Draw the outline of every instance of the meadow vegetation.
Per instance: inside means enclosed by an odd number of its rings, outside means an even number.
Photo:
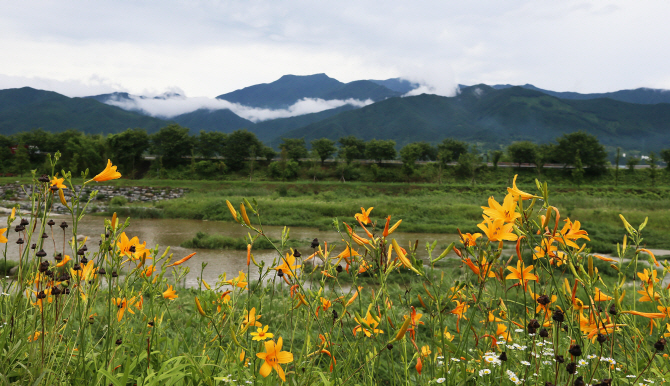
[[[225,215],[250,232],[239,258],[246,260],[247,272],[221,273],[215,284],[199,280],[197,288],[184,289],[178,285],[189,270],[181,265],[195,255],[173,256],[168,248],[152,247],[125,232],[130,220],[122,221],[116,213],[106,220],[99,252],[92,252],[77,237],[78,224],[96,193],[83,196],[81,188],[67,201],[61,191],[76,188],[70,173],[57,174],[54,167],[48,175],[32,177],[31,210],[13,210],[0,234],[0,243],[19,243],[19,256],[8,256],[5,246],[3,260],[19,260],[18,276],[3,279],[0,300],[0,349],[3,355],[0,379],[5,384],[217,385],[221,384],[366,385],[391,384],[500,385],[616,385],[663,384],[670,370],[665,337],[670,335],[670,295],[666,281],[670,266],[644,247],[654,223],[654,205],[619,196],[601,198],[615,206],[630,206],[629,215],[618,216],[619,241],[611,258],[590,252],[591,230],[580,221],[581,208],[568,206],[575,202],[537,181],[530,190],[515,178],[508,188],[462,186],[451,214],[470,210],[476,226],[460,231],[460,241],[438,249],[436,243],[399,245],[392,236],[395,231],[429,218],[429,211],[412,217],[413,211],[438,210],[446,203],[430,204],[445,194],[444,187],[414,195],[388,196],[387,201],[400,200],[401,214],[390,207],[368,207],[339,216],[340,206],[327,215],[338,236],[336,240],[299,241],[303,255],[290,247],[290,228],[285,228],[279,240],[267,238],[263,230],[270,201],[263,201],[257,186],[237,186],[234,194],[221,197]],[[379,195],[360,185],[347,185],[351,192],[333,190],[334,199],[322,204],[354,199],[353,190],[362,190],[359,202]],[[122,176],[110,162],[103,171],[83,184],[90,187]],[[59,226],[49,219],[55,201],[68,207],[70,218]],[[277,251],[273,264],[258,263],[253,254],[262,244]],[[55,250],[49,237],[63,237],[68,241],[63,250]],[[291,202],[288,188],[273,200]],[[419,248],[426,248],[429,257],[423,261],[415,256]],[[649,213],[638,225],[632,218]],[[589,212],[589,222],[602,221]],[[453,250],[458,259],[445,257]],[[245,197],[252,189],[258,197]]]

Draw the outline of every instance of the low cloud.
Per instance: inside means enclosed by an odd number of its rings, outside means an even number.
[[[285,109],[268,109],[251,107],[219,99],[200,97],[188,98],[182,95],[170,95],[165,94],[156,98],[143,97],[131,95],[129,99],[125,98],[109,99],[106,103],[127,110],[141,111],[154,117],[169,118],[201,109],[214,110],[227,109],[241,117],[256,122],[280,118],[284,118],[319,112],[347,105],[358,107],[363,107],[373,103],[372,100],[361,101],[356,99],[336,100],[325,100],[317,98],[304,98]]]

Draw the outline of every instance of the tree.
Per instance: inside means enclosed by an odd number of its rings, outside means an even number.
[[[260,150],[259,156],[265,158],[267,162],[272,161],[272,160],[277,154],[274,149],[268,146],[263,146]]]
[[[666,169],[669,170],[670,170],[670,149],[664,149],[659,152],[660,157],[666,164]]]
[[[176,124],[172,124],[161,129],[156,133],[151,136],[151,150],[154,155],[162,158],[163,165],[167,168],[171,168],[183,163],[182,158],[192,155],[193,141],[189,134],[189,129]]]
[[[285,152],[287,157],[293,161],[298,162],[302,158],[306,158],[307,154],[306,142],[305,142],[304,138],[282,138],[282,143],[278,146],[282,152]]]
[[[649,171],[649,173],[651,181],[651,186],[655,186],[657,174],[658,170],[657,171],[659,158],[658,157],[654,152],[650,152],[649,157],[646,161],[646,163],[650,166]]]
[[[8,137],[4,135],[0,134],[0,170],[6,171],[10,169],[10,163],[13,157],[12,155],[11,148],[13,144],[12,140]]]
[[[446,163],[458,160],[462,154],[468,153],[468,147],[467,143],[450,138],[445,138],[441,143],[437,145],[438,156],[441,152],[443,162]],[[448,155],[448,158],[444,158]]]
[[[420,154],[417,160],[426,161],[433,161],[437,160],[438,154],[438,149],[432,146],[427,142],[423,141],[414,143],[420,148]]]
[[[503,152],[499,150],[495,150],[497,151],[493,151],[491,155],[491,161],[493,165],[494,169],[497,169],[498,164],[503,155]]]
[[[617,147],[616,155],[615,160],[615,186],[618,186],[619,170],[620,157],[621,153],[621,148],[619,147]]]
[[[107,137],[106,142],[108,150],[108,154],[115,164],[118,165],[121,173],[135,178],[136,169],[142,161],[143,153],[150,147],[149,136],[144,129],[127,129],[126,131],[116,134],[112,134]]]
[[[462,177],[469,178],[471,179],[471,183],[474,185],[476,179],[476,175],[482,165],[480,157],[473,153],[467,152],[461,154],[458,159],[458,162],[456,166],[456,174]]]
[[[30,159],[27,147],[22,141],[17,146],[14,155],[14,171],[22,177],[24,172],[28,171],[30,167]]]
[[[326,159],[332,156],[338,150],[335,146],[335,142],[327,138],[323,138],[317,139],[311,141],[312,148],[318,155],[321,161],[321,165],[323,165]]]
[[[379,164],[383,160],[390,160],[395,159],[397,153],[395,149],[396,142],[392,140],[378,140],[374,139],[367,142],[366,145],[365,154],[368,159],[376,160]]]
[[[205,158],[212,158],[218,156],[223,156],[224,149],[226,144],[227,134],[221,132],[213,131],[207,132],[202,129],[195,141],[195,147],[194,149],[197,154]]]
[[[632,156],[627,160],[627,167],[630,172],[633,173],[635,172],[635,166],[636,166],[640,163],[640,159]]]
[[[261,154],[265,148],[263,144],[258,140],[254,133],[250,132],[245,129],[241,129],[230,133],[224,147],[224,156],[226,165],[232,170],[235,171],[241,170],[244,166],[248,158],[252,154]]]
[[[574,163],[574,167],[571,174],[572,174],[573,180],[578,186],[582,184],[583,180],[584,172],[583,165],[581,159],[580,153],[578,150],[576,156]]]
[[[338,155],[346,160],[347,164],[349,164],[355,159],[361,159],[365,158],[365,152],[366,146],[365,141],[356,137],[352,135],[345,137],[341,137],[338,141],[340,145],[339,148]]]
[[[404,146],[400,151],[400,156],[403,163],[402,171],[408,178],[409,183],[409,177],[413,174],[415,167],[416,161],[420,158],[423,153],[424,149],[420,143],[411,143]]]
[[[560,162],[571,165],[575,164],[578,153],[582,164],[588,167],[587,173],[594,175],[598,175],[606,172],[607,154],[603,145],[599,143],[598,139],[593,135],[580,131],[567,134],[565,134],[557,140],[558,142],[555,153],[556,159]]]
[[[531,164],[529,163],[535,163],[537,158],[537,154],[538,150],[537,145],[529,141],[522,141],[518,142],[515,142],[508,146],[507,151],[510,158],[512,162],[517,163],[519,166],[523,163]]]

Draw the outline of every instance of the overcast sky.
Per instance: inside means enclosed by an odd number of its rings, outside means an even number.
[[[191,97],[211,97],[254,84],[271,82],[286,74],[306,75],[323,72],[341,81],[402,77],[431,84],[439,94],[449,95],[456,84],[497,83],[526,84],[558,91],[601,92],[640,87],[670,88],[669,1],[551,1],[547,0],[429,1],[273,1],[82,1],[0,1],[0,89],[27,86],[53,90],[73,97],[119,91],[150,95],[176,89]]]

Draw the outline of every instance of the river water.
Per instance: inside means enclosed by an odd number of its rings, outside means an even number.
[[[239,271],[247,272],[246,259],[246,251],[181,248],[179,244],[194,237],[197,232],[202,232],[233,237],[245,237],[249,231],[237,223],[194,220],[168,219],[136,219],[130,221],[130,226],[124,231],[129,238],[137,236],[142,244],[146,240],[148,249],[159,245],[160,255],[168,245],[174,255],[173,262],[193,252],[198,253],[182,265],[191,269],[183,284],[188,287],[198,286],[202,263],[208,263],[201,276],[210,284],[214,284],[224,272],[231,278],[237,276]],[[392,235],[402,247],[407,248],[408,244],[419,239],[418,258],[428,258],[425,244],[437,240],[437,246],[433,254],[434,258],[442,252],[441,246],[445,246],[451,242],[458,240],[458,235],[450,234],[432,234],[404,233],[396,231]],[[318,238],[320,242],[336,243],[337,247],[333,253],[336,255],[344,249],[344,243],[336,231],[322,231],[312,228],[290,227],[290,238],[304,241],[304,247],[296,248],[306,257],[312,252],[310,245],[312,239]],[[88,236],[86,244],[90,253],[97,251],[101,235],[104,231],[104,218],[99,216],[85,216],[79,224],[78,235]],[[45,240],[45,250],[50,257],[54,250],[54,241],[56,251],[61,252],[63,247],[63,231],[57,226],[64,220],[70,224],[66,234],[71,238],[71,222],[68,216],[54,214],[53,240],[48,226],[47,229],[49,238]],[[272,265],[274,260],[279,261],[279,256],[275,250],[253,250],[256,262],[265,261],[266,265]],[[15,242],[18,236],[11,228],[6,235],[9,239],[7,256],[8,260],[18,260],[19,250]],[[264,226],[265,233],[271,238],[280,239],[283,227],[275,226]],[[257,269],[252,265],[250,275],[252,279],[258,277]],[[72,256],[72,251],[68,249],[65,253]],[[1,223],[7,223],[2,218]]]

